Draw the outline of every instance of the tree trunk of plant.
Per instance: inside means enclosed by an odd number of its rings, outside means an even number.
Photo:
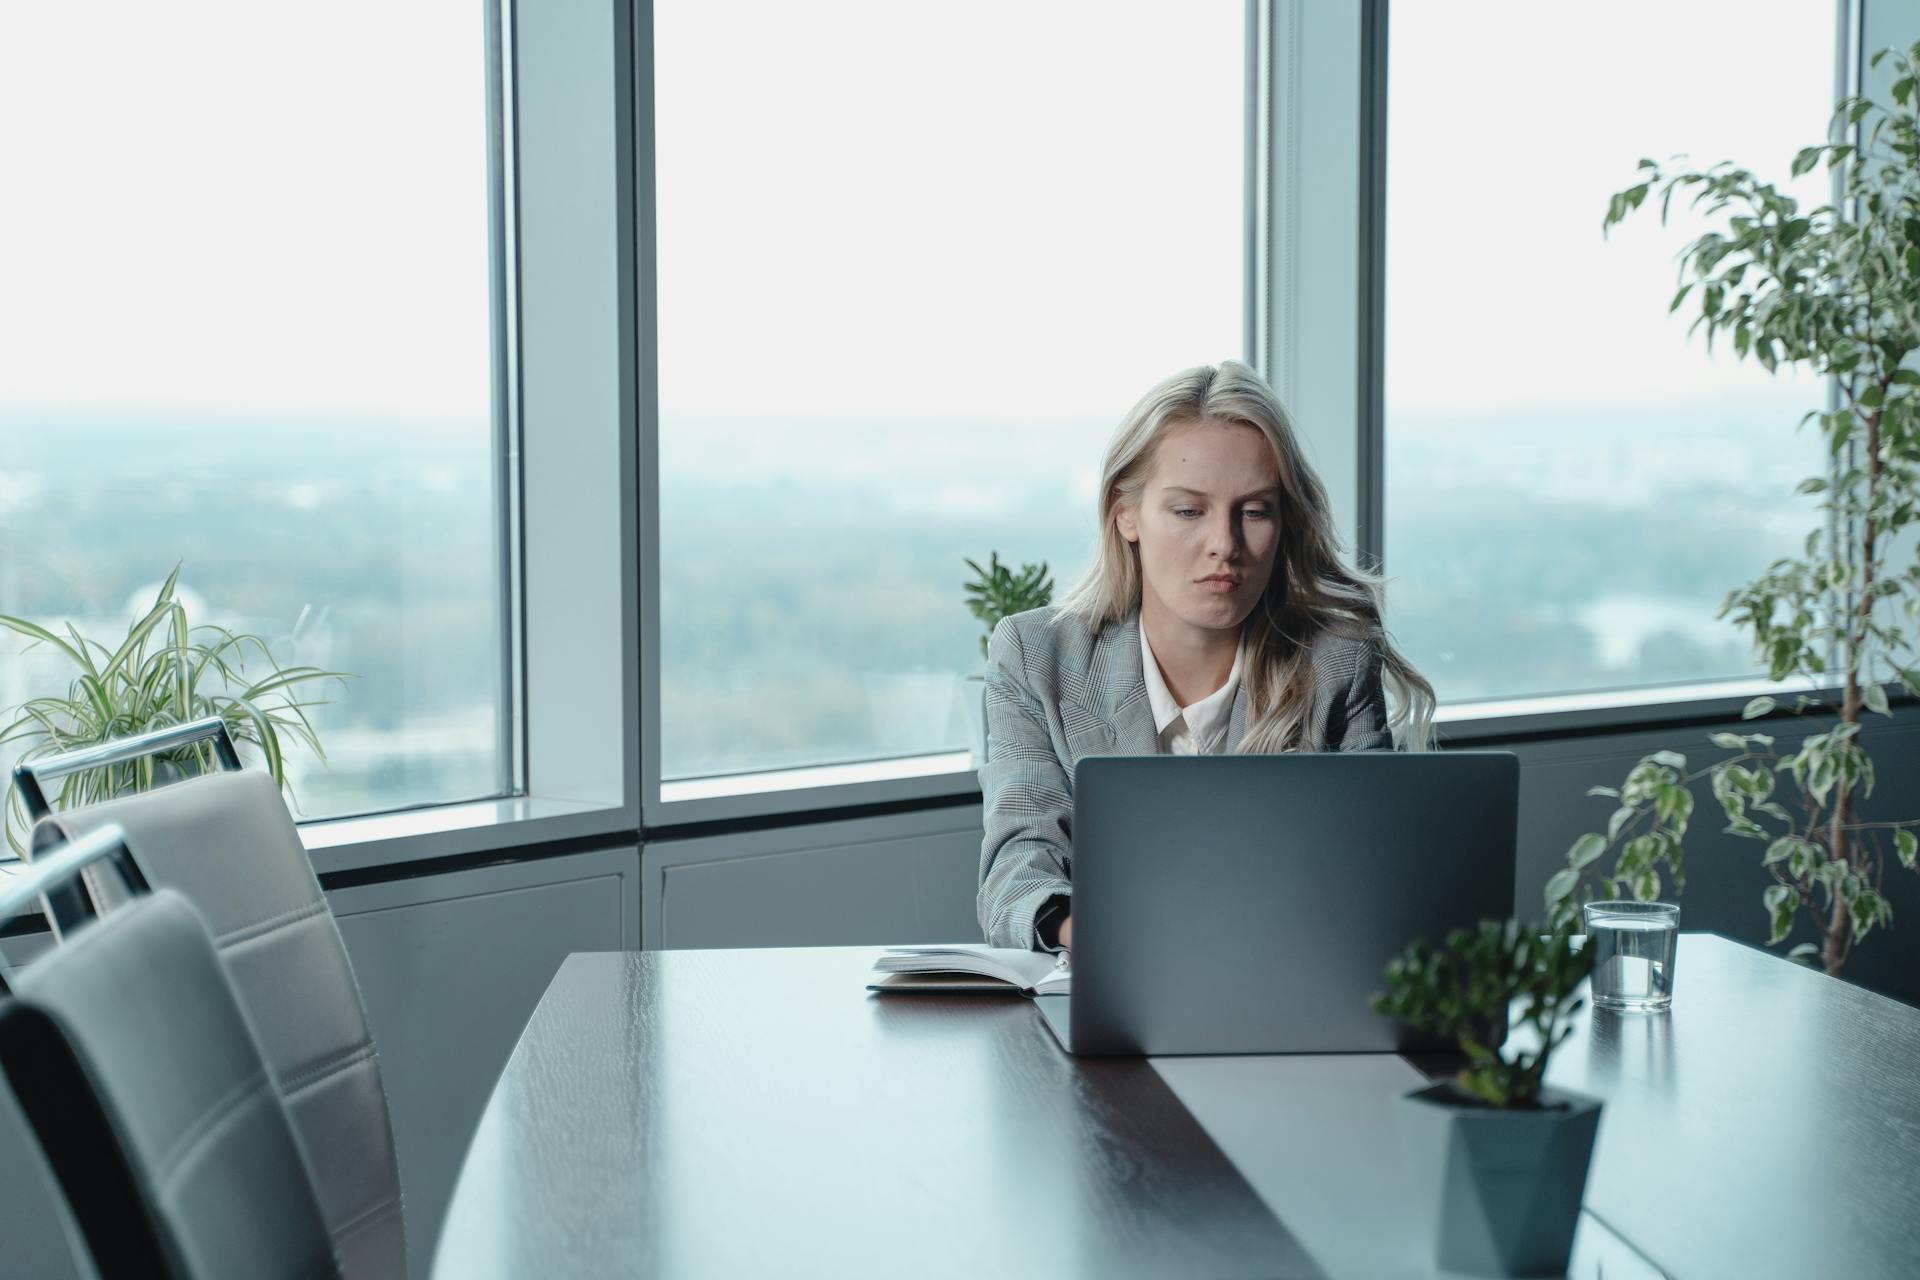
[[[1842,722],[1858,725],[1863,708],[1859,676],[1863,649],[1869,633],[1874,596],[1874,556],[1876,536],[1874,505],[1881,468],[1879,444],[1882,410],[1876,409],[1868,415],[1866,447],[1867,493],[1861,533],[1862,575],[1856,612],[1858,630],[1849,636],[1846,677],[1841,716]],[[1851,921],[1846,899],[1833,885],[1831,908],[1822,939],[1822,961],[1826,974],[1837,976],[1845,964],[1851,941]],[[1852,842],[1848,836],[1852,805],[1852,787],[1843,775],[1839,781],[1829,841],[1831,857],[1852,867]],[[1891,375],[1877,381],[1883,397],[1892,382]]]

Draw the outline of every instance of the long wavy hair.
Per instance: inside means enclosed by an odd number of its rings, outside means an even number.
[[[1244,363],[1225,361],[1176,373],[1150,390],[1125,417],[1109,444],[1103,466],[1097,556],[1080,580],[1059,602],[1060,611],[1080,617],[1094,631],[1139,609],[1143,586],[1138,549],[1120,533],[1113,515],[1122,502],[1137,509],[1156,447],[1174,426],[1199,421],[1234,423],[1256,428],[1267,438],[1277,459],[1282,495],[1278,517],[1279,546],[1272,575],[1260,603],[1243,624],[1248,653],[1242,670],[1250,701],[1245,739],[1229,748],[1245,755],[1310,749],[1306,732],[1314,691],[1310,654],[1315,637],[1324,631],[1373,641],[1383,653],[1382,681],[1389,696],[1389,724],[1396,747],[1405,750],[1431,750],[1435,701],[1432,687],[1394,646],[1383,625],[1384,578],[1344,563],[1324,487],[1300,450],[1289,415],[1264,379]]]

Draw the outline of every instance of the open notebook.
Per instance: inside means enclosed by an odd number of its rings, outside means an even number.
[[[1070,993],[1070,972],[1066,954],[958,944],[890,948],[874,963],[875,980],[868,984],[870,990],[885,992],[976,992],[1033,995]]]

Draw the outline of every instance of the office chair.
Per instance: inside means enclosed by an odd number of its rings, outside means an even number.
[[[243,769],[225,725],[216,717],[21,765],[14,772],[38,839],[73,840],[111,823],[125,830],[139,868],[155,885],[178,889],[203,917],[278,1087],[314,1179],[314,1187],[346,1280],[404,1280],[407,1266],[402,1202],[387,1099],[360,994],[339,932],[277,786],[267,772]],[[45,785],[70,774],[204,742],[220,770],[143,792],[53,814]],[[98,904],[111,903],[118,886],[94,872],[85,879]]]
[[[17,974],[0,962],[0,986],[12,989],[0,1007],[0,1066],[72,1212],[96,1273],[104,1280],[157,1277],[161,1280],[317,1280],[340,1275],[304,1159],[255,1039],[200,919],[185,897],[167,888],[149,892],[119,829],[108,824],[71,843],[38,842],[32,866],[0,895],[0,919],[42,900],[64,942]],[[122,877],[125,905],[95,917],[77,888],[78,877],[107,869]]]

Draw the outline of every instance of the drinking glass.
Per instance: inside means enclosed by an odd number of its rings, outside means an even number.
[[[1584,905],[1585,930],[1595,961],[1590,984],[1594,1008],[1639,1012],[1662,1011],[1671,1006],[1679,911],[1678,904],[1633,901],[1595,901]]]

